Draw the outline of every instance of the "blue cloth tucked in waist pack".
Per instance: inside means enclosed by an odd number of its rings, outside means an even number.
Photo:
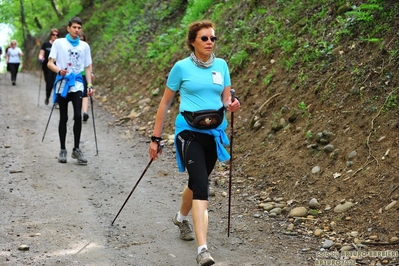
[[[188,130],[206,134],[213,135],[216,143],[216,150],[219,161],[223,162],[229,160],[230,156],[225,147],[231,144],[225,132],[228,124],[226,118],[224,118],[222,124],[215,129],[197,129],[192,127],[188,125],[183,116],[179,113],[176,118],[175,123],[175,147],[177,151],[177,135],[184,130]],[[176,158],[179,172],[185,172],[185,167],[181,157],[180,156],[179,152],[176,152]]]
[[[66,98],[70,87],[71,87],[75,86],[75,82],[77,81],[83,83],[83,78],[81,74],[82,73],[77,74],[71,73],[71,74],[64,76],[64,77],[58,74],[57,73],[56,79],[53,86],[55,94],[54,92],[53,97],[53,103],[56,103],[57,101],[57,96],[59,95],[64,98]],[[62,91],[63,92],[58,91],[60,90],[61,83],[58,86],[58,90],[56,84],[59,82],[62,82],[65,78],[66,82]]]

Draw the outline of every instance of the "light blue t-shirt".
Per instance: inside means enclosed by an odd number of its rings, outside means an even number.
[[[208,68],[198,68],[189,57],[176,63],[170,71],[166,86],[173,91],[179,91],[181,96],[180,107],[180,111],[186,111],[215,110],[219,109],[223,106],[222,95],[224,88],[231,85],[229,70],[227,64],[223,59],[215,58],[212,66]],[[224,147],[229,145],[229,140],[225,132],[228,123],[225,117],[222,123],[215,129],[197,129],[189,126],[180,112],[175,119],[175,138],[182,131],[187,130],[204,133],[214,136],[217,156],[220,161],[226,161],[230,159],[230,156]],[[176,152],[176,159],[179,171],[184,172],[186,167],[180,156],[179,152]],[[175,139],[175,146],[177,151],[177,140]]]
[[[181,96],[180,107],[179,106],[180,111],[195,111],[211,109],[219,109],[223,106],[222,95],[224,88],[231,85],[229,69],[225,60],[216,57],[212,66],[208,68],[200,68],[195,65],[189,57],[177,62],[170,71],[166,86],[173,91],[179,91]]]

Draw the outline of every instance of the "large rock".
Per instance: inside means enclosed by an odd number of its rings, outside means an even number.
[[[348,201],[348,202],[343,203],[339,204],[334,208],[334,212],[341,213],[346,211],[351,208],[354,204],[354,203]]]
[[[318,209],[320,208],[320,204],[318,202],[316,198],[312,198],[309,203],[309,207],[312,209]]]
[[[305,207],[295,207],[297,208],[293,208],[289,213],[289,217],[304,217],[306,216],[308,211],[307,210]]]

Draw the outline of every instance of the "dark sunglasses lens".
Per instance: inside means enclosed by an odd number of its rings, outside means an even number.
[[[212,37],[208,38],[207,36],[203,36],[202,35],[201,40],[204,42],[208,41],[209,38],[211,41],[211,42],[215,42],[217,39],[217,37]]]
[[[51,34],[54,36],[58,36],[58,34]]]

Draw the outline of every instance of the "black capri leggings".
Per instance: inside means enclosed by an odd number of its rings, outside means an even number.
[[[177,139],[177,143],[178,151],[188,172],[189,177],[188,186],[193,192],[193,199],[198,200],[208,200],[209,194],[209,187],[208,178],[214,167],[217,159],[216,144],[213,135],[205,134],[186,130],[178,134]]]

